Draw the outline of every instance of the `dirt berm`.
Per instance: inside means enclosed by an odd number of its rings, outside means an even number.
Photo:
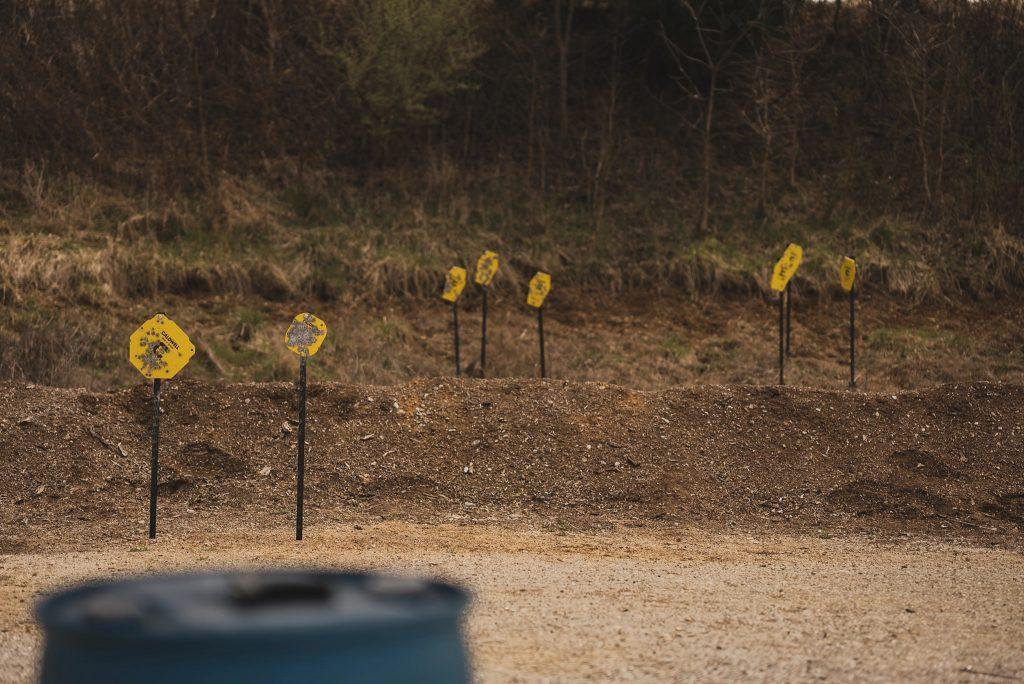
[[[554,381],[426,379],[398,386],[314,384],[310,387],[307,474],[307,525],[380,514],[447,519],[503,519],[535,516],[559,525],[617,523],[764,526],[831,533],[841,530],[986,535],[1019,542],[1024,523],[1024,385],[982,383],[949,385],[895,395],[752,386],[699,386],[644,393],[604,384]],[[148,503],[150,387],[102,393],[9,384],[0,385],[0,552],[33,548],[44,540],[95,535],[141,539]],[[159,507],[162,527],[199,521],[287,524],[293,512],[296,394],[290,384],[210,384],[183,381],[164,383]]]

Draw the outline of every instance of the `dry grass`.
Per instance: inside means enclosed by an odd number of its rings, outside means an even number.
[[[505,257],[497,289],[519,293],[535,269],[552,271],[559,289],[574,291],[580,299],[594,292],[746,296],[762,292],[773,261],[788,241],[802,242],[807,256],[796,281],[805,297],[835,293],[836,265],[844,253],[859,258],[865,291],[922,301],[936,301],[953,296],[1005,296],[1024,283],[1024,240],[998,225],[942,228],[891,218],[817,225],[795,210],[765,226],[725,218],[713,237],[693,237],[672,221],[673,205],[639,225],[637,214],[647,197],[611,212],[599,228],[588,223],[585,209],[551,203],[526,202],[490,187],[458,191],[448,172],[437,171],[425,182],[442,190],[434,200],[407,187],[358,188],[315,174],[278,187],[224,175],[209,194],[190,198],[127,197],[68,177],[51,186],[42,170],[29,169],[24,172],[21,209],[0,219],[0,281],[9,300],[37,292],[93,303],[167,295],[245,295],[278,302],[313,297],[326,300],[381,302],[397,297],[434,297],[444,271],[452,264],[471,265],[484,248],[496,249]]]
[[[527,281],[537,268],[555,274],[551,305],[552,369],[578,379],[609,380],[643,388],[693,382],[771,382],[773,378],[772,319],[764,286],[775,256],[790,239],[805,244],[805,262],[795,283],[799,301],[827,312],[836,307],[836,264],[848,252],[860,260],[863,294],[895,312],[912,303],[920,313],[953,301],[1010,298],[1024,283],[1024,241],[1000,226],[941,228],[884,218],[861,223],[814,224],[794,208],[770,224],[724,223],[713,237],[695,238],[668,219],[679,206],[656,213],[644,199],[610,210],[602,226],[588,225],[582,209],[521,198],[484,178],[485,187],[460,188],[451,168],[441,166],[423,179],[437,196],[391,185],[356,187],[316,174],[280,186],[223,176],[213,192],[197,197],[129,197],[67,177],[56,184],[39,168],[24,171],[18,210],[0,214],[0,281],[3,299],[1,375],[50,384],[118,385],[137,380],[121,360],[123,341],[137,323],[156,310],[164,310],[204,340],[204,349],[190,373],[241,380],[290,378],[294,363],[279,343],[280,325],[301,308],[321,312],[332,321],[332,335],[317,369],[328,377],[381,384],[451,372],[448,314],[437,302],[443,272],[454,263],[471,266],[483,248],[497,249],[504,257],[492,300],[491,373],[501,376],[525,376],[537,372],[533,320],[520,304]],[[911,332],[865,338],[865,368],[875,361],[875,385],[901,387],[942,379],[1017,377],[1021,342],[1006,320],[982,321],[993,334],[976,338],[969,330],[954,331],[953,342],[924,344],[935,320],[907,324],[897,314],[877,321],[876,329],[907,329]],[[842,381],[841,354],[831,352],[793,365],[792,380],[813,386]],[[471,286],[462,300],[467,362],[476,355],[478,292]],[[841,326],[831,312],[815,348],[841,350]],[[655,321],[628,313],[635,303],[670,300],[671,311],[692,311],[686,316],[655,306]],[[994,317],[1005,319],[1006,304],[982,307]],[[956,360],[967,349],[974,361]],[[632,222],[643,211],[648,223]]]
[[[89,308],[66,308],[49,305],[41,298],[34,296],[15,307],[4,307],[0,312],[0,364],[5,378],[15,378],[53,386],[96,386],[97,380],[109,377],[112,369],[123,360],[124,340],[118,337],[118,325],[112,325],[117,316],[101,315]]]
[[[124,358],[124,346],[131,331],[156,310],[164,311],[185,328],[199,347],[184,376],[208,380],[263,381],[295,379],[297,360],[281,343],[284,330],[294,313],[308,308],[328,322],[330,334],[311,365],[311,378],[369,384],[395,384],[422,377],[454,375],[449,308],[438,299],[420,303],[405,301],[371,305],[304,301],[282,303],[234,297],[144,299],[119,306],[72,304],[57,308],[50,297],[34,297],[0,310],[0,376],[41,383],[102,389],[141,382]],[[612,382],[634,388],[657,389],[679,385],[734,383],[774,384],[777,378],[775,308],[768,302],[653,300],[644,307],[613,306],[611,298],[574,306],[554,293],[546,319],[549,374],[555,378]],[[931,304],[907,306],[871,298],[861,303],[858,381],[862,388],[874,391],[917,388],[937,383],[976,380],[1024,382],[1024,308],[1017,302],[1008,316],[1005,302],[939,308]],[[794,318],[794,356],[786,367],[789,384],[842,389],[848,380],[846,310],[842,302],[798,300]],[[488,377],[530,377],[538,375],[536,321],[519,298],[496,293],[489,318]],[[478,373],[480,322],[479,301],[461,301],[462,359],[465,375]]]

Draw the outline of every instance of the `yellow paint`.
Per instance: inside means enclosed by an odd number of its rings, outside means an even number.
[[[185,367],[195,352],[195,348],[186,334],[178,325],[162,314],[157,314],[145,322],[131,335],[129,345],[129,361],[148,379],[171,379]]]
[[[475,276],[475,281],[478,285],[485,286],[490,285],[498,269],[499,263],[499,258],[498,254],[492,251],[485,251],[478,259]]]
[[[327,327],[324,321],[309,313],[300,313],[294,319],[285,333],[285,343],[288,349],[301,356],[312,356],[318,351],[326,336]]]
[[[527,305],[539,308],[542,306],[546,297],[551,289],[551,277],[548,273],[542,272],[537,272],[530,281],[527,301]]]
[[[446,276],[442,299],[450,302],[455,303],[461,294],[467,281],[467,273],[466,269],[459,267],[453,267],[447,272]]]
[[[803,253],[802,248],[798,245],[791,243],[786,249],[782,257],[774,267],[770,285],[773,290],[781,292],[785,289],[790,280],[797,271],[802,261],[802,257]]]
[[[849,292],[852,290],[856,276],[856,264],[855,260],[849,257],[844,257],[840,265],[840,284],[844,291]]]

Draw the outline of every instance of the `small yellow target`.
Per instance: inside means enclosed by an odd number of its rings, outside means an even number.
[[[312,356],[318,351],[326,336],[327,330],[326,323],[314,315],[307,313],[300,313],[294,319],[285,333],[285,343],[288,349],[300,356]]]
[[[184,331],[164,314],[157,314],[139,327],[130,337],[129,350],[129,361],[148,379],[171,379],[185,367],[195,352],[195,348]]]
[[[856,278],[856,271],[857,269],[855,260],[849,257],[844,257],[840,265],[840,283],[843,290],[849,293],[852,289]]]
[[[803,252],[801,246],[791,243],[787,248],[781,258],[774,267],[770,285],[773,290],[781,292],[785,289],[788,283],[797,271],[802,261]]]
[[[442,297],[446,301],[454,303],[457,301],[463,290],[467,281],[467,273],[466,269],[459,267],[453,267],[447,272]]]
[[[499,258],[498,254],[492,251],[485,251],[478,259],[475,276],[475,281],[478,285],[485,286],[490,285],[499,267]]]
[[[551,277],[548,273],[542,272],[537,272],[530,281],[527,303],[530,306],[538,308],[543,306],[546,297],[551,289]]]

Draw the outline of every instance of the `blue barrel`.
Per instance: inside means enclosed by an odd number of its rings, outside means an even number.
[[[468,659],[460,627],[469,596],[457,587],[437,582],[369,574],[293,571],[273,571],[177,575],[90,584],[52,595],[37,605],[36,616],[46,635],[40,681],[51,684],[202,682],[241,683],[395,682],[444,683],[469,681]]]

